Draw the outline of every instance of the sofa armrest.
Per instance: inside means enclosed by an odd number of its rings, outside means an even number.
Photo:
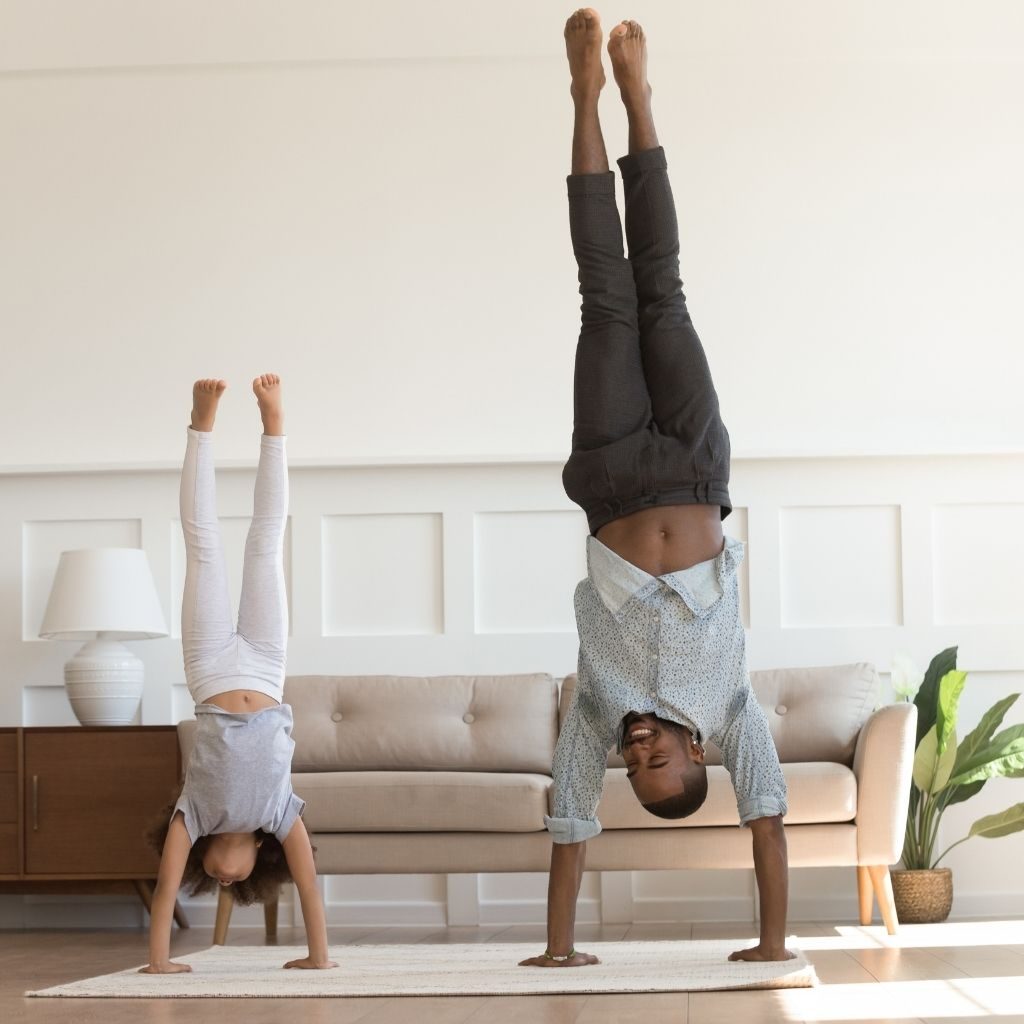
[[[891,865],[900,858],[904,842],[915,748],[917,709],[913,704],[904,702],[886,706],[874,712],[862,728],[857,740],[853,768],[858,787],[856,820],[859,865]]]

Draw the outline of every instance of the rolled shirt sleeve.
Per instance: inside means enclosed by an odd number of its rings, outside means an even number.
[[[305,802],[291,791],[284,806],[282,818],[276,828],[270,829],[279,842],[284,843],[294,824],[305,808]]]
[[[609,748],[613,745],[595,729],[586,713],[587,700],[581,689],[577,689],[557,742],[553,761],[554,803],[552,816],[545,816],[545,824],[554,842],[564,844],[583,842],[598,835],[602,829],[596,813],[602,790]]]
[[[722,753],[723,763],[729,772],[735,791],[741,826],[759,818],[785,815],[787,811],[787,788],[765,714],[748,684],[745,698],[718,743]]]

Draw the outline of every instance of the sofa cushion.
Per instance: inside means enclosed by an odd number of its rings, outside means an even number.
[[[339,771],[416,771],[420,770],[534,772],[550,774],[557,727],[557,685],[548,674],[529,675],[420,677],[376,676],[292,676],[286,680],[283,699],[293,707],[295,747],[292,772]]]
[[[676,820],[658,818],[645,811],[633,793],[624,769],[608,769],[597,815],[604,829],[616,829],[738,825],[739,821],[734,791],[727,771],[721,765],[708,768],[708,796],[701,809],[687,818]],[[787,782],[789,811],[785,818],[786,825],[852,821],[856,815],[857,797],[856,781],[852,771],[844,765],[828,762],[784,763],[783,770]]]
[[[750,674],[752,688],[767,717],[781,762],[830,761],[851,766],[857,736],[878,702],[880,682],[874,667],[866,662],[839,666],[755,671]],[[560,722],[567,712],[576,677],[572,674],[563,681],[559,707]],[[721,765],[721,754],[712,743],[707,746],[707,763]],[[608,760],[609,767],[624,767],[621,757],[612,750]]]
[[[380,771],[301,773],[292,776],[295,793],[307,803],[302,819],[310,831],[319,833],[342,832],[443,832],[447,831],[528,832],[543,830],[552,778],[545,775],[518,773]]]

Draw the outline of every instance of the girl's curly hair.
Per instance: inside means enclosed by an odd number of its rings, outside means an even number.
[[[292,880],[282,846],[275,836],[257,828],[253,834],[259,842],[254,868],[246,879],[233,883],[228,887],[235,903],[244,906],[266,902],[277,896],[281,885]],[[212,836],[202,836],[192,845],[180,883],[192,896],[216,892],[223,888],[216,879],[207,874],[202,862]],[[177,795],[161,812],[160,817],[153,820],[145,833],[146,842],[158,855],[162,854],[177,800]]]

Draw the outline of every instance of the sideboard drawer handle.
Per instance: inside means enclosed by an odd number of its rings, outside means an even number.
[[[32,780],[33,816],[33,831],[39,831],[39,775],[33,775]]]

